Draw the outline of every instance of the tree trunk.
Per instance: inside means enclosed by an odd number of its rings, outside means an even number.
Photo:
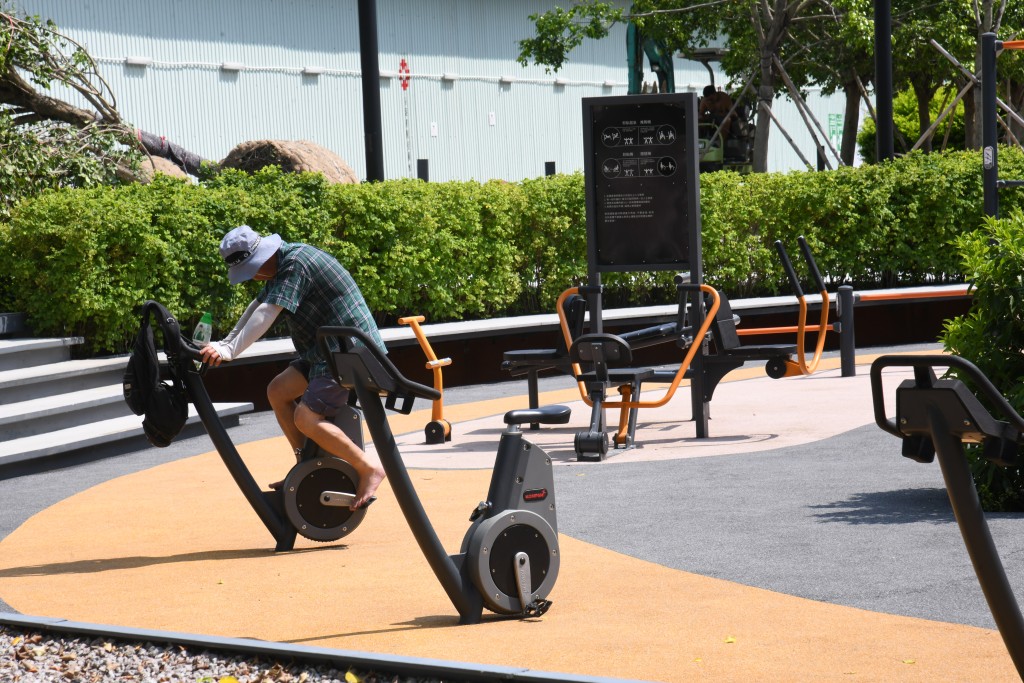
[[[136,130],[136,137],[148,154],[167,159],[189,174],[194,176],[198,175],[201,166],[206,160],[194,153],[187,150],[163,137],[141,130]]]
[[[982,146],[983,128],[981,124],[981,117],[984,116],[982,98],[982,88],[975,86],[965,100],[966,145],[966,149],[980,150]],[[975,74],[981,79],[981,45],[979,32],[975,61]],[[971,118],[967,119],[967,110],[971,111]]]
[[[1008,84],[1008,103],[1015,111],[1020,112],[1024,102],[1024,83],[1011,80]],[[1019,141],[1024,141],[1024,127],[1011,117],[1007,117],[1012,135]]]
[[[775,97],[775,87],[774,73],[772,67],[772,52],[763,52],[760,61],[760,83],[757,90],[758,107],[755,128],[754,150],[752,164],[754,173],[762,173],[767,171],[768,146],[771,127],[771,119],[767,109],[770,109]],[[767,107],[761,106],[762,101]]]
[[[919,131],[918,135],[922,134],[929,129],[931,125],[930,110],[930,102],[936,91],[934,87],[916,82],[912,82],[912,87],[914,91],[917,104]],[[921,144],[920,148],[926,153],[930,153],[933,148],[931,135]]]
[[[965,141],[964,139],[965,149],[980,149],[980,139],[976,142],[976,130],[979,137],[980,135],[980,127],[977,123],[977,110],[974,94],[980,93],[980,89],[976,85],[963,99],[964,109]],[[961,87],[967,82],[964,78]]]
[[[19,126],[45,121],[63,122],[80,129],[98,123],[123,129],[125,138],[134,137],[148,154],[168,159],[187,173],[196,175],[204,159],[176,144],[170,142],[161,136],[142,131],[136,131],[124,124],[112,109],[114,118],[101,118],[97,113],[77,107],[66,102],[40,93],[13,68],[9,68],[0,80],[0,104],[8,105],[11,109],[13,121]]]
[[[81,128],[97,122],[98,118],[93,112],[77,107],[58,99],[41,94],[31,85],[23,79],[15,68],[9,67],[0,82],[0,103],[10,106],[13,121],[17,125],[28,124],[43,121],[58,121]],[[121,121],[109,121],[113,125],[117,125]]]
[[[842,138],[840,154],[843,165],[852,166],[855,160],[857,140],[857,135],[859,128],[860,98],[860,89],[855,77],[844,84],[845,103]]]

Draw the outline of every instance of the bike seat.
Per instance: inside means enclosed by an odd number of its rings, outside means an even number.
[[[536,408],[511,410],[504,415],[504,422],[509,425],[519,425],[528,423],[547,424],[566,424],[569,420],[572,411],[567,405],[549,405]]]

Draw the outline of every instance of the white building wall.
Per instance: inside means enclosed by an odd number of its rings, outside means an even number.
[[[356,0],[17,0],[24,11],[54,20],[62,31],[84,44],[100,65],[125,119],[148,131],[162,135],[207,158],[220,160],[239,142],[256,139],[307,139],[335,151],[365,178],[365,163]],[[545,162],[553,161],[560,173],[583,169],[581,97],[626,94],[627,75],[624,27],[618,26],[607,40],[587,42],[575,50],[561,72],[548,74],[543,67],[518,65],[518,41],[534,33],[529,15],[550,9],[556,3],[534,0],[377,0],[379,57],[382,74],[381,95],[385,174],[389,178],[416,177],[416,159],[428,159],[431,180],[516,180],[543,175]],[[793,104],[780,100],[775,113],[813,164],[813,145]],[[771,140],[769,170],[787,170],[803,166],[782,135],[774,131]],[[709,81],[703,65],[676,59],[676,88],[699,90]],[[811,98],[811,106],[822,125],[843,110],[840,99]],[[408,65],[407,89],[399,73],[402,60]],[[323,70],[316,76],[302,73],[307,66]],[[238,65],[240,70],[224,70],[224,63]],[[128,64],[140,57],[146,66]]]

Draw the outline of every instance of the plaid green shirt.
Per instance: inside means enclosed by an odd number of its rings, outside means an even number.
[[[345,326],[358,327],[367,333],[386,354],[386,349],[374,320],[360,290],[350,274],[334,257],[312,246],[296,243],[281,243],[277,274],[264,285],[256,298],[262,303],[269,303],[281,306],[284,310],[292,340],[302,359],[311,364],[309,379],[330,375],[326,360],[320,352],[316,342],[316,331],[323,326]]]

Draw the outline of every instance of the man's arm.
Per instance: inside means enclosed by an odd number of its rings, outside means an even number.
[[[250,345],[262,337],[268,331],[283,309],[276,304],[260,303],[254,300],[249,306],[229,335],[219,342],[212,342],[202,349],[203,361],[216,367],[223,361],[230,361],[242,354]]]

